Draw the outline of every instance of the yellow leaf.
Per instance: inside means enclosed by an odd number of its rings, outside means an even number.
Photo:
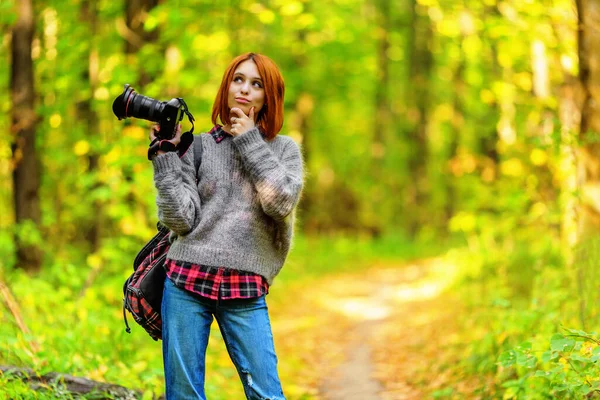
[[[120,159],[121,153],[121,149],[116,146],[114,148],[109,151],[109,152],[104,158],[107,164],[111,164],[115,162]]]
[[[50,117],[49,122],[52,128],[57,128],[61,125],[62,119],[62,117],[58,114],[55,113]]]
[[[269,10],[264,10],[259,13],[259,20],[263,23],[268,25],[269,24],[273,23],[275,19],[275,15],[273,11]]]
[[[123,233],[127,235],[132,235],[135,233],[136,229],[136,223],[129,217],[124,217],[120,222],[120,226]]]
[[[566,359],[564,357],[560,357],[559,362],[560,363],[564,365],[566,365],[568,363]]]
[[[87,309],[83,308],[78,308],[77,311],[77,315],[80,321],[82,321],[87,320],[88,314]]]
[[[476,219],[474,215],[469,213],[464,212],[460,212],[450,220],[450,230],[454,232],[459,231],[469,232],[473,231],[476,227]]]
[[[544,203],[540,202],[536,202],[531,208],[530,211],[530,215],[533,217],[537,217],[535,218],[545,215],[547,212],[547,207]]]
[[[546,152],[540,149],[536,148],[534,149],[533,149],[530,155],[530,159],[533,165],[540,166],[545,165],[548,159]]]
[[[82,156],[88,153],[90,149],[90,146],[88,142],[84,140],[79,140],[81,141],[76,142],[73,149],[74,153],[79,156]]]
[[[296,2],[290,2],[285,4],[281,9],[281,15],[290,16],[295,16],[300,14],[303,10],[303,4],[299,2],[295,1]]]
[[[94,98],[97,100],[107,100],[110,98],[110,94],[108,89],[105,87],[100,87],[96,89],[94,93]]]
[[[486,104],[491,104],[496,101],[494,100],[496,99],[494,94],[495,93],[488,89],[482,89],[480,93],[480,97],[482,101]]]
[[[98,381],[102,381],[104,380],[104,376],[108,370],[108,367],[105,365],[101,365],[96,369],[94,370],[89,373],[89,377],[94,380]]]
[[[122,132],[124,136],[130,137],[136,139],[142,139],[147,136],[147,131],[141,127],[139,126],[134,125],[130,125],[126,127],[125,127]]]
[[[147,362],[142,360],[137,362],[132,365],[132,370],[135,372],[142,372],[147,369],[148,364]]]
[[[522,175],[524,170],[522,162],[517,158],[513,158],[506,161],[502,162],[501,166],[501,170],[503,174],[508,176],[517,177]]]

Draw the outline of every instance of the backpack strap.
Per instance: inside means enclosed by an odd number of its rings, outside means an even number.
[[[200,165],[201,165],[203,148],[202,147],[202,140],[200,136],[201,135],[194,135],[193,145],[194,147],[194,162],[196,174],[197,175]]]

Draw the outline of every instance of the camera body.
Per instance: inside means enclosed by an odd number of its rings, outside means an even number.
[[[167,140],[171,139],[175,136],[177,125],[183,118],[184,113],[190,115],[187,106],[182,98],[174,98],[168,101],[160,101],[138,94],[129,84],[125,84],[123,93],[115,99],[112,106],[113,112],[119,120],[131,117],[148,120],[159,124],[160,129],[156,134],[158,139],[163,140]]]
[[[160,115],[160,120],[158,121],[160,128],[159,132],[157,132],[157,136],[161,139],[172,139],[175,135],[177,124],[183,119],[184,113],[184,107],[182,102],[178,98],[174,98],[169,101],[163,103],[164,107]],[[165,132],[166,136],[164,138],[162,132]]]

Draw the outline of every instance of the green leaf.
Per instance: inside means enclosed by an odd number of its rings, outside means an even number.
[[[571,349],[575,344],[575,340],[571,338],[567,338],[560,334],[554,334],[551,339],[551,351],[567,351]]]
[[[582,338],[579,339],[582,340],[588,339],[592,341],[596,341],[596,340],[592,334],[584,331],[575,329],[567,328],[563,327],[562,329],[564,330],[570,334],[575,335]]]
[[[551,351],[547,351],[542,354],[541,359],[542,362],[548,362],[557,358],[558,358],[558,353],[556,352]]]
[[[509,380],[503,383],[501,387],[510,388],[520,387],[522,384],[522,380],[520,379],[512,379],[514,380]]]
[[[522,353],[517,355],[517,365],[527,368],[533,368],[536,366],[537,362],[537,358],[534,356],[528,353]]]
[[[517,353],[516,351],[511,349],[502,353],[499,357],[498,360],[501,366],[506,367],[510,367],[514,365],[517,361]]]
[[[552,374],[548,371],[543,371],[539,370],[535,372],[534,377],[541,377],[547,379],[551,379]]]

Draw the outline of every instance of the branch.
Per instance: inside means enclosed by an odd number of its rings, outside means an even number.
[[[12,294],[9,288],[5,283],[0,280],[0,294],[5,305],[9,310],[13,316],[18,327],[24,335],[26,337],[30,337],[31,333],[24,321],[21,315],[20,308],[16,300]],[[33,340],[28,342],[31,349],[33,353],[39,353],[39,347],[38,343]]]
[[[568,337],[574,337],[586,339],[590,340],[599,345],[600,345],[600,341],[592,337],[583,335],[575,334],[568,334],[563,336]]]
[[[118,33],[122,37],[134,47],[139,48],[145,43],[142,37],[128,27],[123,18],[118,18],[116,21],[116,28]]]
[[[39,375],[34,371],[30,369],[7,366],[0,366],[0,371],[5,377],[19,379],[29,383],[30,388],[36,391],[43,389],[50,389],[57,386],[66,388],[69,393],[79,395],[90,394],[94,394],[94,399],[108,399],[131,400],[140,398],[142,394],[138,392],[119,385],[94,381],[86,378],[76,377],[69,375],[52,372],[43,375]]]

